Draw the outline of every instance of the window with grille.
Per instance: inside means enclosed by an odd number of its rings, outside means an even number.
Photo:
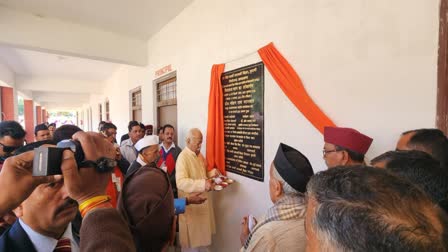
[[[141,109],[141,89],[137,90],[132,93],[132,108],[133,110],[137,109]]]
[[[159,107],[162,106],[172,105],[177,104],[177,96],[176,81],[176,77],[175,77],[168,79],[161,82],[157,84],[157,103]]]

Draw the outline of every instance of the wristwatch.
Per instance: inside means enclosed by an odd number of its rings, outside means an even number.
[[[85,156],[81,145],[79,141],[75,141],[68,139],[67,140],[63,140],[59,142],[58,141],[57,147],[59,148],[68,149],[74,152],[76,162],[77,162],[78,167],[89,167],[94,168],[99,172],[111,172],[117,164],[117,162],[113,159],[102,157],[95,161],[89,160],[84,160]]]
[[[98,172],[102,172],[106,173],[107,172],[111,172],[117,164],[116,160],[104,157],[103,157],[101,158],[100,158],[96,161],[89,160],[85,160],[81,162],[80,162],[79,166],[82,167],[88,167],[95,168]]]

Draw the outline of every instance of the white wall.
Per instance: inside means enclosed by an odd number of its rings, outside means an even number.
[[[16,75],[14,71],[8,66],[2,62],[0,62],[0,86],[6,86],[14,88],[13,92],[14,94],[14,120],[18,120],[18,103],[16,85]]]
[[[117,139],[119,142],[121,135],[128,133],[127,127],[128,123],[131,119],[129,95],[130,97],[130,90],[139,87],[141,87],[143,95],[142,106],[142,113],[143,123],[148,124],[153,124],[152,99],[152,89],[147,87],[150,80],[146,67],[122,66],[104,83],[104,97],[103,104],[106,99],[109,99],[110,109],[110,120],[118,127]]]
[[[0,63],[0,83],[1,85],[5,85],[14,86],[15,84],[15,74],[8,66],[1,62]]]
[[[111,100],[112,119],[121,130],[129,119],[129,108],[128,93],[131,88],[142,84],[143,104],[143,120],[151,121],[154,117],[152,82],[155,78],[153,72],[170,63],[177,72],[178,94],[178,117],[179,139],[183,139],[189,127],[198,127],[206,131],[211,64],[227,62],[226,70],[260,61],[256,50],[272,41],[300,75],[309,94],[327,115],[339,126],[353,127],[375,139],[367,157],[371,158],[387,150],[391,150],[400,132],[408,129],[424,127],[434,127],[436,108],[436,87],[438,32],[438,0],[397,1],[339,0],[281,0],[277,1],[235,0],[224,1],[196,0],[149,41],[148,68],[121,67],[108,81],[105,96]],[[296,109],[278,87],[266,69],[265,82],[265,175],[280,141],[297,148],[308,156],[316,171],[326,169],[321,157],[322,137]],[[230,174],[238,183],[222,192],[216,193],[215,205],[218,233],[214,238],[213,251],[236,251],[239,246],[240,218],[249,213],[260,215],[270,206],[267,174],[263,184],[234,174]]]

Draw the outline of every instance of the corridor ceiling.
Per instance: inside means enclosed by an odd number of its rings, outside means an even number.
[[[90,0],[0,0],[0,29],[3,33],[0,37],[0,62],[10,68],[15,74],[15,83],[16,89],[26,95],[30,94],[34,100],[49,109],[79,107],[81,102],[87,102],[91,93],[102,93],[102,83],[109,78],[123,63],[142,67],[147,64],[147,44],[149,39],[160,30],[194,0],[132,0],[126,1]],[[91,38],[95,38],[94,42],[90,44]]]
[[[87,26],[95,27],[103,30],[125,35],[143,40],[147,40],[158,31],[193,1],[191,0],[130,0],[124,1],[96,0],[0,0],[0,4],[6,7],[44,17],[54,18]]]

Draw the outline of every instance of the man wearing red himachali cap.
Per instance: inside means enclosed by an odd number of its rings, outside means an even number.
[[[373,140],[373,139],[351,128],[329,127],[324,127],[324,139],[325,143],[323,149],[323,157],[328,168],[342,165],[345,166],[351,165],[364,164],[364,156],[368,150]]]

